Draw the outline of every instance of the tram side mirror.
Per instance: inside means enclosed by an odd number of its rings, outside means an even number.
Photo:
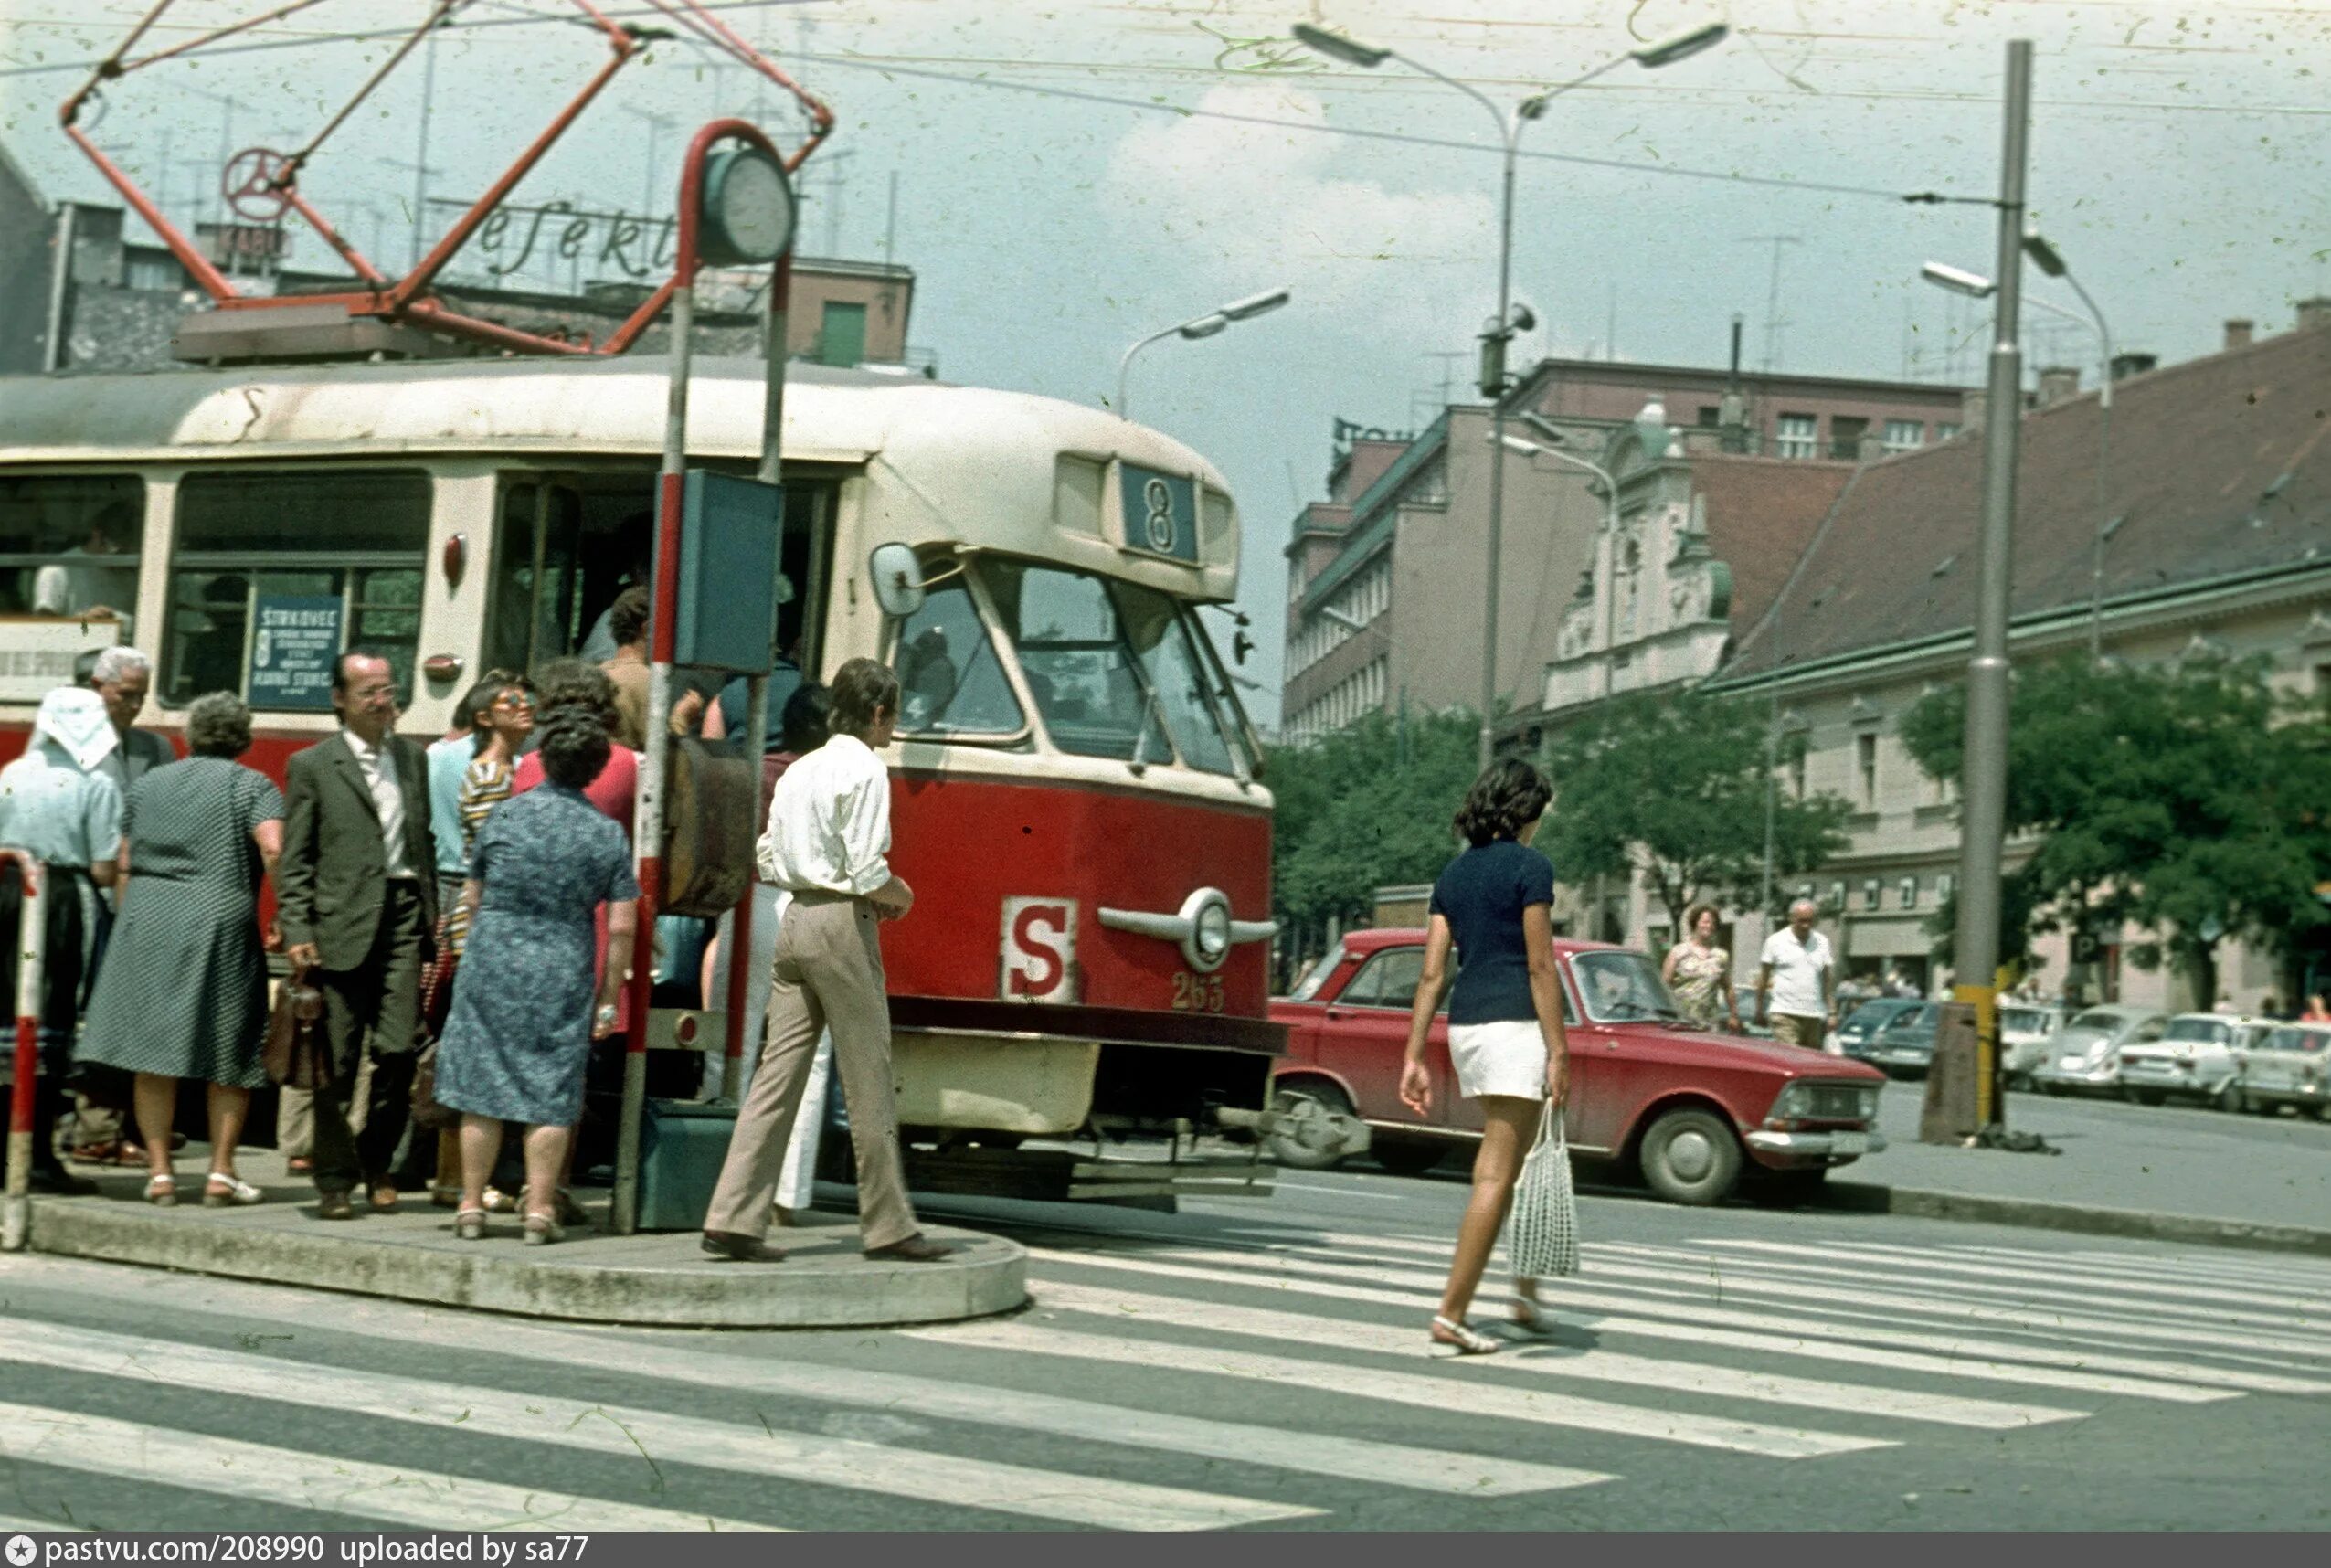
[[[895,542],[876,546],[869,556],[869,573],[876,603],[886,616],[902,619],[914,615],[923,605],[926,590],[920,566],[910,546]]]

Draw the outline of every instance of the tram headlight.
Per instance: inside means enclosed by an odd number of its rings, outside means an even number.
[[[1208,968],[1219,965],[1227,956],[1231,944],[1232,913],[1224,901],[1208,901],[1196,913],[1192,933],[1192,943],[1197,954]]]

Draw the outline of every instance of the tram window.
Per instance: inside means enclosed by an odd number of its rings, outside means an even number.
[[[901,630],[895,661],[902,689],[900,727],[903,734],[933,737],[1015,736],[1026,727],[1025,715],[1011,688],[962,576],[933,586],[921,607]]]
[[[1113,585],[1126,630],[1188,766],[1206,771],[1230,775],[1237,770],[1201,662],[1190,641],[1184,615],[1176,600],[1164,594],[1122,582]]]
[[[319,600],[339,616],[338,649],[376,654],[390,662],[401,704],[410,698],[419,639],[432,489],[429,475],[418,470],[298,470],[264,471],[218,471],[191,473],[181,483],[159,695],[175,706],[210,691],[226,690],[271,705],[249,686],[254,615],[264,600]]]
[[[125,621],[135,610],[145,491],[141,478],[119,474],[72,474],[0,478],[0,614],[69,617],[110,609]]]
[[[1007,562],[991,562],[983,567],[983,577],[1002,616],[1054,745],[1071,754],[1170,764],[1175,757],[1148,695],[1144,675],[1133,662],[1115,600],[1100,577]]]
[[[519,482],[505,487],[495,553],[496,570],[488,621],[484,668],[526,672],[577,647],[583,633],[580,622],[582,499],[576,490],[565,485]]]

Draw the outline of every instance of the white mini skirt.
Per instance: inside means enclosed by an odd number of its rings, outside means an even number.
[[[1468,1099],[1496,1095],[1543,1101],[1547,1092],[1548,1052],[1539,1023],[1533,1019],[1452,1025],[1449,1030],[1449,1049],[1461,1096]]]

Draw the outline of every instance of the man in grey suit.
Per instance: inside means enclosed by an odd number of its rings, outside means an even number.
[[[331,698],[344,724],[340,734],[292,756],[286,769],[284,842],[278,871],[279,919],[291,968],[323,993],[333,1084],[315,1097],[313,1160],[323,1219],[353,1218],[352,1190],[361,1181],[374,1211],[391,1211],[397,1203],[389,1167],[409,1117],[409,1096],[419,1042],[419,983],[431,947],[437,905],[425,756],[420,747],[395,736],[396,701],[392,669],[377,656],[351,652],[335,664]],[[361,1134],[350,1131],[349,1113],[359,1065],[368,1058],[372,1064]]]

